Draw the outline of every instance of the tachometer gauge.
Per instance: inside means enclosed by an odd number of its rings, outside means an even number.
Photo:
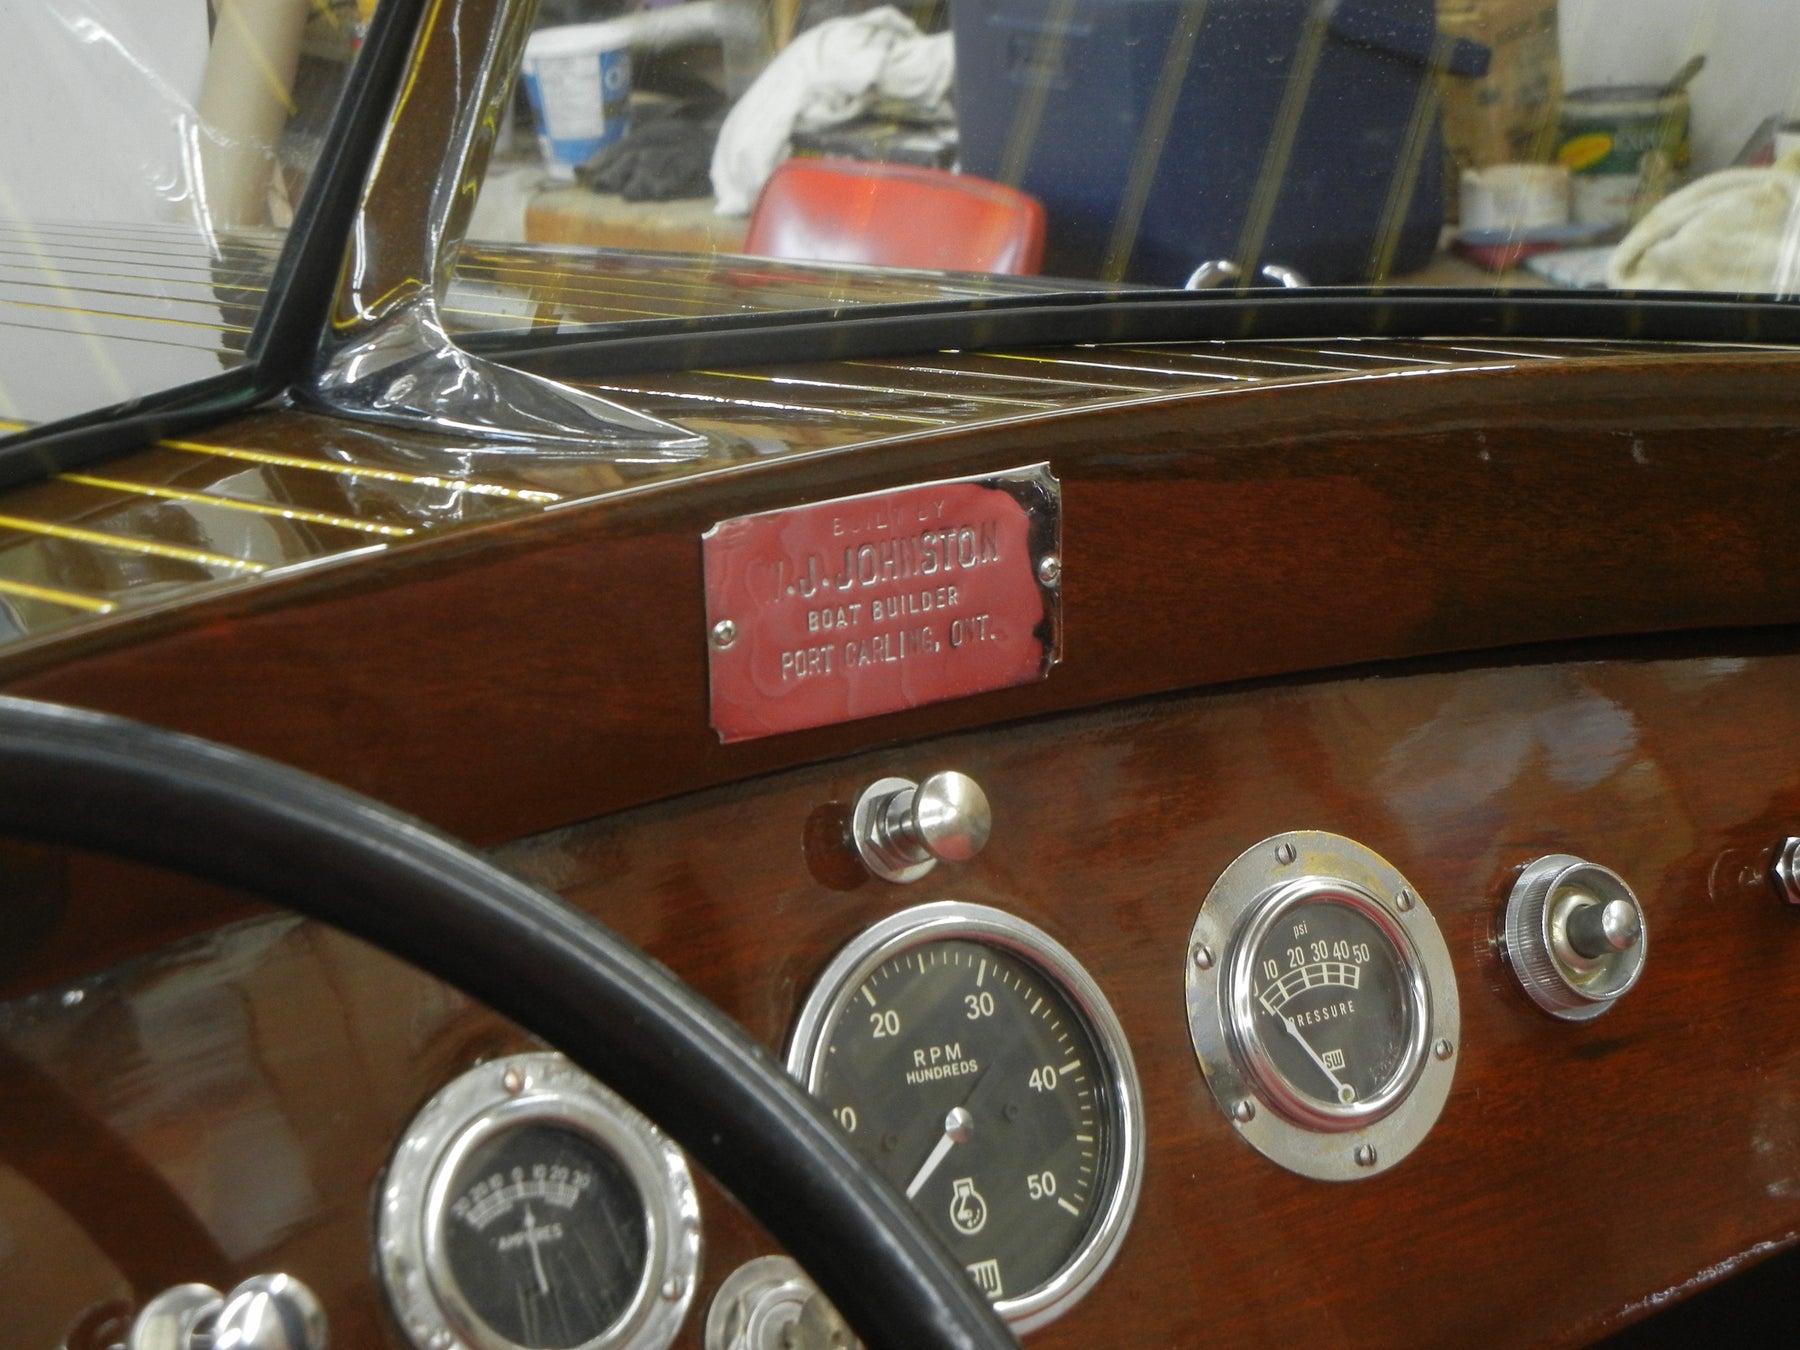
[[[1288,1169],[1320,1179],[1347,1180],[1380,1172],[1411,1152],[1434,1123],[1448,1094],[1459,1032],[1457,991],[1443,938],[1423,902],[1390,863],[1350,840],[1319,832],[1295,832],[1263,841],[1234,861],[1211,888],[1194,926],[1189,946],[1188,1017],[1196,1054],[1214,1095],[1247,1142]]]
[[[382,1272],[400,1322],[420,1350],[661,1350],[672,1342],[694,1291],[699,1239],[697,1202],[683,1157],[647,1120],[557,1054],[518,1055],[474,1069],[450,1083],[419,1112],[397,1148],[382,1189],[378,1238]]]
[[[993,908],[942,902],[906,910],[865,931],[831,962],[806,1001],[790,1046],[788,1067],[830,1110],[855,1146],[900,1188],[1013,1327],[1024,1331],[1054,1318],[1086,1292],[1110,1262],[1136,1204],[1143,1152],[1142,1108],[1135,1070],[1121,1029],[1101,992],[1069,953],[1040,930]]]

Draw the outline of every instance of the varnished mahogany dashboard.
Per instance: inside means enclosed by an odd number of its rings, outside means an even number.
[[[992,904],[1040,925],[1081,959],[1118,1011],[1143,1080],[1148,1148],[1143,1194],[1117,1262],[1084,1300],[1027,1344],[1578,1344],[1800,1239],[1800,922],[1767,883],[1768,850],[1800,820],[1800,574],[1789,558],[1800,365],[1784,353],[1575,353],[1542,366],[1166,396],[959,428],[666,480],[391,552],[24,645],[0,661],[6,687],[209,735],[327,774],[466,835],[645,948],[776,1051],[831,953],[881,916],[935,898]],[[103,1346],[149,1291],[288,1269],[319,1290],[339,1345],[399,1344],[372,1269],[372,1194],[398,1133],[423,1100],[465,1066],[524,1043],[489,1013],[351,941],[184,880],[21,848],[6,857],[21,916],[0,1018],[9,1100],[0,1117],[0,1305],[13,1309],[6,1344]],[[1064,491],[1065,662],[1040,684],[861,722],[724,747],[708,729],[697,538],[722,516],[1023,463],[1049,461]],[[1290,828],[1357,838],[1403,871],[1444,930],[1462,1006],[1458,1072],[1441,1120],[1412,1157],[1363,1181],[1328,1185],[1286,1173],[1243,1144],[1208,1092],[1188,1039],[1183,990],[1188,932],[1209,885],[1250,844]],[[1523,864],[1562,851],[1612,866],[1638,891],[1652,936],[1642,983],[1595,1023],[1559,1024],[1526,1001],[1494,946],[1498,909]],[[994,804],[994,837],[980,857],[904,887],[869,879],[841,848],[843,813],[873,779],[954,768],[976,777]],[[681,1343],[692,1345],[718,1280],[770,1243],[722,1194],[705,1189],[702,1285]],[[322,454],[328,431],[289,421],[238,428],[240,444]]]

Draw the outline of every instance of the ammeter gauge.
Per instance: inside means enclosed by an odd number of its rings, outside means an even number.
[[[1208,894],[1190,936],[1187,982],[1189,1026],[1197,1056],[1216,1099],[1248,1142],[1285,1167],[1311,1177],[1344,1180],[1374,1174],[1398,1162],[1421,1141],[1439,1114],[1450,1087],[1460,1031],[1457,991],[1442,934],[1416,892],[1386,860],[1350,840],[1319,832],[1295,832],[1263,841],[1232,862]]]
[[[649,1121],[557,1054],[516,1055],[472,1070],[450,1083],[419,1112],[398,1145],[382,1187],[378,1239],[382,1274],[399,1320],[419,1350],[661,1350],[673,1341],[693,1292],[699,1237],[697,1204],[685,1160]]]
[[[855,1147],[898,1186],[1007,1320],[1021,1332],[1054,1318],[1090,1288],[1110,1262],[1136,1205],[1143,1154],[1142,1110],[1136,1073],[1119,1024],[1097,986],[1067,951],[1038,929],[997,909],[942,902],[906,910],[865,931],[829,964],[805,1003],[790,1046],[788,1067],[833,1114]]]

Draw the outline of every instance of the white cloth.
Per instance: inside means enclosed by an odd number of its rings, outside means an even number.
[[[1800,293],[1800,152],[1793,152],[1767,168],[1734,168],[1707,175],[1675,193],[1652,208],[1617,247],[1608,270],[1608,284],[1620,289],[1656,289],[1791,294]]]
[[[863,113],[876,98],[909,102],[926,117],[950,121],[954,60],[951,34],[923,36],[911,21],[890,5],[857,15],[826,21],[798,36],[775,57],[735,105],[723,123],[709,169],[719,215],[746,215],[771,172],[789,153],[795,130],[816,130],[844,123]]]

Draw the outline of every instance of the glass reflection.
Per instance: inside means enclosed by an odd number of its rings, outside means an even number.
[[[307,180],[367,17],[355,4],[244,0],[212,14],[203,0],[50,0],[0,11],[0,259],[0,434],[212,376],[241,363],[292,210]]]

